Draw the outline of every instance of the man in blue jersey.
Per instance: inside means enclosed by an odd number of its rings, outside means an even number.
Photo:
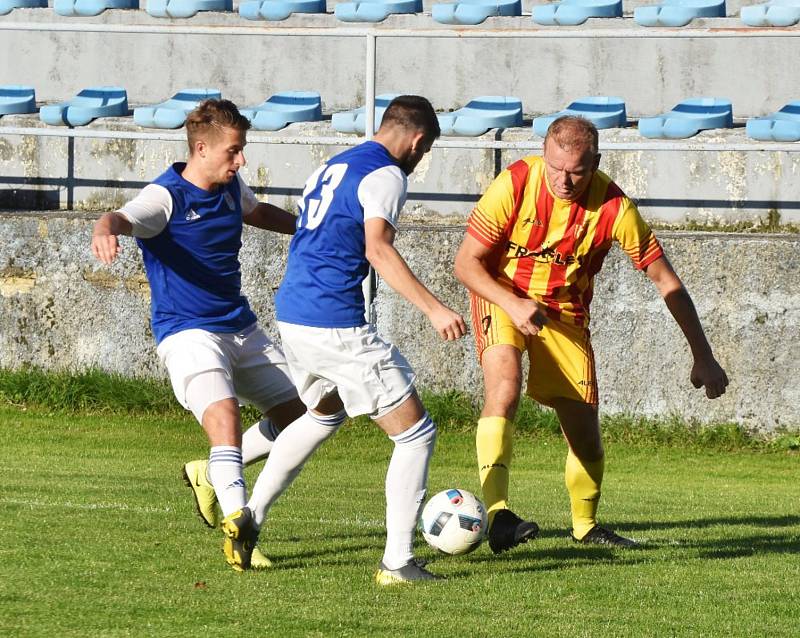
[[[385,482],[387,543],[375,581],[382,585],[437,578],[413,558],[413,539],[419,511],[425,495],[429,461],[434,447],[437,429],[415,393],[413,369],[393,345],[383,340],[366,320],[362,285],[371,264],[387,284],[424,312],[444,340],[461,338],[467,329],[461,316],[443,304],[416,278],[393,245],[398,217],[406,197],[407,179],[441,132],[434,110],[425,98],[401,95],[388,105],[375,138],[336,156],[314,172],[305,184],[295,236],[290,246],[286,275],[276,296],[276,309],[282,341],[293,379],[309,412],[282,431],[255,485],[248,506],[258,529],[263,523],[268,509],[296,476],[309,456],[343,423],[345,416],[370,415],[395,443]]]
[[[211,447],[209,460],[188,463],[183,473],[193,490],[204,520],[213,527],[217,499],[225,517],[238,515],[247,500],[242,465],[268,454],[279,430],[306,412],[291,381],[283,354],[262,331],[241,289],[239,256],[243,224],[292,235],[296,218],[286,211],[259,201],[237,173],[245,163],[243,152],[250,124],[228,100],[207,100],[188,115],[186,122],[189,151],[187,163],[176,163],[119,210],[102,216],[95,224],[91,250],[102,263],[111,264],[120,252],[118,235],[134,235],[141,250],[151,292],[152,328],[161,361],[166,365],[177,400],[194,414],[205,430]],[[236,569],[267,566],[270,562],[256,549],[254,536],[226,537],[224,548],[228,562]],[[240,401],[256,405],[268,418],[245,432],[244,459],[239,407]]]

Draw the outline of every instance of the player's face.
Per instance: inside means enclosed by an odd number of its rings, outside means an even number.
[[[427,139],[421,134],[417,134],[413,139],[408,152],[404,158],[400,161],[400,167],[406,175],[411,175],[425,154],[430,151],[433,141]]]
[[[205,145],[203,157],[205,167],[211,181],[217,184],[228,184],[235,178],[236,174],[246,163],[243,151],[246,144],[246,132],[231,128],[221,128],[216,136],[211,137]]]
[[[545,144],[544,153],[545,168],[548,183],[554,195],[560,199],[571,201],[577,200],[587,189],[599,164],[600,155],[592,153],[591,149],[583,148],[572,148],[568,150],[560,147],[554,140],[548,139]]]

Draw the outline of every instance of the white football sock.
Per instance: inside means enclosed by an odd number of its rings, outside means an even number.
[[[279,431],[275,425],[270,419],[265,417],[264,419],[254,424],[243,433],[242,444],[243,465],[248,466],[267,457],[271,450],[275,439],[277,438]]]
[[[386,499],[386,517],[387,539],[383,562],[387,569],[398,569],[413,559],[413,541],[418,518],[425,496],[429,463],[434,449],[436,438],[436,426],[427,413],[422,419],[403,433],[389,437],[396,443],[387,472],[385,485]]]
[[[242,508],[246,501],[246,490],[243,475],[242,453],[241,448],[232,446],[212,446],[210,452],[207,475],[213,486],[224,516],[228,515]]]
[[[271,506],[288,487],[300,472],[306,461],[323,442],[335,433],[346,417],[345,411],[333,415],[323,416],[307,412],[284,429],[275,440],[272,450],[255,484],[247,506],[253,512],[255,527],[261,527]]]

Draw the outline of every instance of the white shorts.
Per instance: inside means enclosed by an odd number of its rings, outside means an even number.
[[[301,400],[310,408],[314,408],[325,395],[337,390],[348,415],[352,417],[364,414],[379,418],[396,407],[412,394],[416,377],[410,365],[395,346],[381,339],[372,325],[350,328],[320,328],[277,322],[289,369]]]
[[[215,333],[200,329],[190,329],[168,336],[158,346],[157,353],[167,368],[175,396],[184,407],[191,410],[201,424],[202,415],[210,404],[220,400],[236,397],[243,404],[251,404],[263,412],[297,397],[283,354],[256,323],[239,333]],[[194,385],[187,398],[187,388],[194,379],[203,386]]]

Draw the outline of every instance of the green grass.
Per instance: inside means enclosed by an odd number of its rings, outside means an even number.
[[[724,451],[717,447],[610,436],[602,511],[603,522],[646,543],[644,550],[632,551],[579,547],[567,541],[568,507],[563,481],[564,444],[544,426],[524,432],[516,439],[511,491],[514,508],[541,523],[542,538],[497,558],[485,546],[467,557],[436,559],[431,568],[449,579],[416,587],[379,589],[370,581],[383,546],[383,477],[391,448],[385,437],[365,422],[350,423],[313,458],[294,485],[274,508],[261,543],[276,565],[268,572],[236,574],[223,563],[220,531],[206,529],[194,516],[188,492],[178,478],[182,462],[207,453],[200,427],[184,416],[101,413],[88,415],[0,406],[0,540],[0,635],[5,636],[489,636],[796,636],[800,601],[800,488],[797,453],[761,446]],[[478,492],[471,425],[472,408],[455,396],[434,408],[443,424],[431,472],[431,492],[455,485]],[[420,547],[421,556],[437,558],[427,547]]]

